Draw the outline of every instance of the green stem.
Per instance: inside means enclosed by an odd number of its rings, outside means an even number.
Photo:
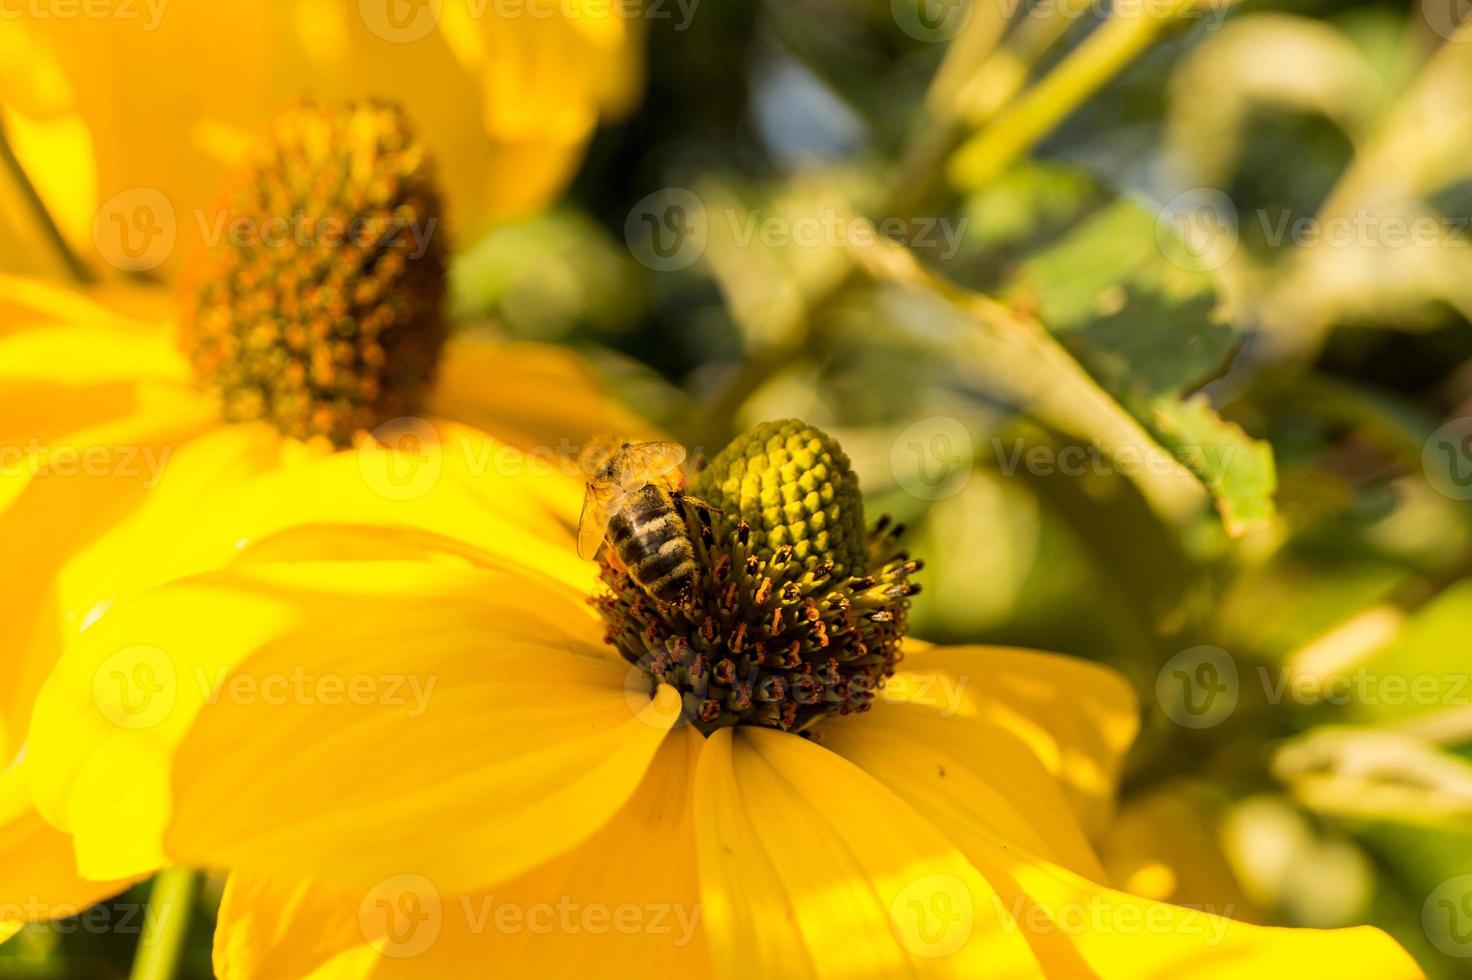
[[[2,126],[0,126],[0,163],[10,174],[17,188],[36,219],[43,233],[73,277],[79,282],[88,284],[96,280],[93,274],[70,247],[40,195],[13,150]]]
[[[962,145],[951,160],[947,172],[954,186],[966,189],[979,187],[997,176],[1152,45],[1164,31],[1195,6],[1196,0],[1179,0],[1162,16],[1111,16],[1055,68],[995,118],[993,122]]]
[[[1029,12],[1010,34],[1005,45],[992,53],[980,66],[964,87],[956,93],[958,116],[969,129],[975,130],[987,123],[1010,102],[1025,85],[1039,61],[1065,36],[1068,30],[1087,10],[1092,0],[1061,0]]]
[[[1009,4],[996,0],[992,2],[978,2],[966,27],[951,43],[927,91],[920,124],[910,137],[902,155],[891,190],[888,214],[905,215],[919,213],[936,195],[945,160],[966,132],[960,112],[961,97],[980,67],[992,61],[1011,23]]]
[[[155,875],[149,900],[149,911],[130,975],[132,980],[172,980],[176,975],[194,904],[197,879],[195,871],[183,868],[172,868]]]
[[[949,45],[941,63],[927,90],[925,105],[932,114],[947,116],[954,114],[958,97],[978,68],[992,56],[1011,26],[1016,5],[1003,0],[980,1],[975,5],[973,13],[965,28]]]

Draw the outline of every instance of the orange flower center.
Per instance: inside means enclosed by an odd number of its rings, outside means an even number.
[[[228,180],[220,205],[199,223],[206,240],[189,273],[182,299],[181,343],[202,386],[218,395],[226,421],[270,420],[287,435],[302,439],[324,438],[340,448],[387,419],[416,413],[431,382],[446,333],[443,314],[446,256],[432,162],[397,108],[367,101],[328,109],[306,104],[281,115],[241,167]]]

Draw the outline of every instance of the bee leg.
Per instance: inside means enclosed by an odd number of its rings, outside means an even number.
[[[680,495],[683,502],[687,503],[695,508],[718,514],[725,513],[721,509],[695,497],[689,495],[682,492]]]

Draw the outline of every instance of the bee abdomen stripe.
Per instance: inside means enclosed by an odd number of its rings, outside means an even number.
[[[687,563],[693,565],[693,559],[688,543],[681,539],[674,539],[676,547],[663,549],[647,555],[632,569],[637,579],[646,582],[654,582],[672,573]]]
[[[616,529],[615,540],[616,548],[620,558],[626,566],[633,568],[646,559],[649,555],[657,553],[670,539],[684,539],[677,526],[662,524],[656,527],[652,525],[640,525],[626,522]]]
[[[698,570],[695,561],[691,558],[683,561],[669,573],[648,586],[648,591],[658,599],[669,601],[678,598],[686,589],[693,580]]]
[[[672,527],[672,522],[676,520],[675,516],[672,512],[663,514],[646,521],[637,522],[633,525],[635,534],[642,542],[649,543],[660,540],[670,533],[679,531],[677,527]]]

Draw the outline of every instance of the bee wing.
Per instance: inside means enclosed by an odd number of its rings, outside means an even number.
[[[615,477],[622,489],[628,492],[640,489],[657,477],[662,476],[679,467],[686,458],[687,452],[684,446],[676,442],[644,442],[623,450]]]
[[[590,485],[586,493],[578,529],[578,552],[580,559],[589,560],[596,558],[607,531],[611,516],[616,510],[621,491],[615,484]]]
[[[622,446],[622,440],[614,436],[605,434],[593,437],[584,446],[579,455],[579,465],[584,474],[589,477],[593,477]]]

